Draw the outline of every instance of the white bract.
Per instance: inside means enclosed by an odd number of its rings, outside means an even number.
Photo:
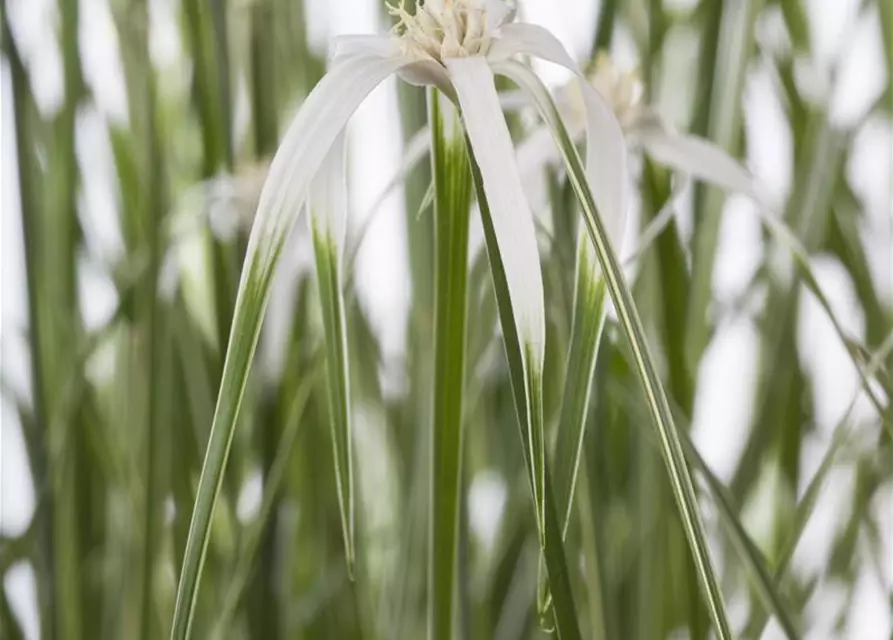
[[[656,109],[643,103],[643,86],[636,70],[619,70],[605,53],[599,53],[595,60],[594,70],[588,77],[590,84],[611,107],[629,143],[631,151],[642,149],[655,161],[679,172],[671,194],[664,206],[640,237],[636,254],[648,245],[670,220],[677,200],[693,176],[727,191],[749,196],[767,213],[773,208],[753,177],[743,166],[718,146],[703,138],[677,132]],[[544,127],[533,131],[519,148],[519,162],[530,199],[540,206],[545,202],[545,192],[542,179],[544,166],[561,163],[561,156],[545,126]],[[556,100],[573,138],[579,141],[586,130],[586,107],[575,83],[559,91]],[[515,108],[523,107],[522,96],[508,96],[505,101]]]
[[[392,74],[412,84],[436,86],[455,102],[461,113],[465,131],[480,172],[507,283],[508,292],[526,371],[537,377],[542,372],[545,350],[545,317],[543,287],[533,219],[495,83],[494,73],[510,74],[514,66],[530,69],[514,59],[520,56],[539,57],[569,68],[576,75],[582,98],[583,127],[587,132],[587,172],[599,210],[616,241],[628,208],[626,154],[622,131],[610,105],[592,88],[560,43],[547,31],[534,25],[513,23],[514,10],[499,0],[427,0],[412,14],[401,4],[390,9],[400,22],[389,35],[347,36],[335,40],[330,68],[306,100],[289,127],[274,158],[260,197],[240,286],[240,298],[259,295],[264,305],[269,297],[269,280],[288,234],[303,210],[313,182],[326,179],[323,162],[353,113],[373,89]],[[343,228],[330,239],[339,252],[343,250]],[[542,509],[541,494],[534,496]],[[543,485],[534,481],[534,492]]]

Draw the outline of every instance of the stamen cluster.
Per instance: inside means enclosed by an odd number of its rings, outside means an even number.
[[[611,105],[620,124],[625,127],[634,121],[640,110],[643,91],[643,86],[637,70],[627,71],[618,69],[606,53],[600,52],[597,56],[595,62],[595,70],[589,77],[590,83],[604,98]]]
[[[405,0],[400,0],[399,6],[389,5],[389,12],[400,20],[394,30],[399,39],[403,55],[420,60],[433,60],[441,64],[446,58],[486,55],[492,42],[492,36],[488,29],[488,9],[486,0],[428,0],[418,5],[414,15],[405,10]]]

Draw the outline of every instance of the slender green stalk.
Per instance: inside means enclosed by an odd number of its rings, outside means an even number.
[[[261,2],[250,5],[250,37],[249,46],[253,141],[256,162],[263,162],[274,153],[278,142],[278,119],[277,98],[281,89],[276,80],[276,72],[279,66],[279,59],[276,55],[275,37],[271,37],[277,17],[276,8],[271,2]],[[277,515],[282,492],[276,492],[269,498],[275,502],[270,506],[271,518],[265,519],[261,552],[254,567],[256,601],[259,612],[255,617],[262,626],[258,629],[252,629],[252,633],[262,635],[275,635],[278,630],[277,624],[281,617],[279,601],[276,597],[277,566],[280,561],[275,552],[281,541]],[[275,420],[267,419],[258,425],[263,443],[262,447],[264,484],[268,485],[272,471],[279,454],[280,432],[282,428]]]
[[[483,186],[483,181],[474,159],[470,144],[467,142],[475,188],[480,209],[487,249],[503,334],[503,342],[509,367],[511,385],[528,476],[533,476],[534,462],[531,458],[530,436],[531,430],[528,426],[533,418],[527,411],[541,410],[541,404],[526,401],[537,393],[529,387],[541,383],[537,376],[526,374],[523,363],[522,348],[516,328],[504,269]],[[579,628],[562,537],[562,531],[553,495],[550,465],[544,459],[543,490],[543,528],[540,532],[541,546],[549,576],[549,587],[551,592],[555,624],[560,640],[576,640],[582,637]]]
[[[750,53],[754,45],[753,30],[763,0],[742,0],[741,2],[725,3],[720,29],[722,46],[716,48],[716,61],[710,93],[711,98],[709,119],[706,125],[710,138],[726,151],[734,151],[737,145],[741,118],[741,98]],[[712,296],[713,269],[720,225],[720,216],[716,215],[722,203],[722,193],[716,189],[709,189],[703,204],[696,212],[692,270],[692,285],[686,324],[688,329],[686,343],[689,362],[697,363],[709,340],[710,332],[708,309]],[[706,65],[711,53],[707,52],[701,56],[704,75],[708,72]],[[716,13],[705,25],[705,29],[712,29],[716,22]],[[702,76],[701,86],[706,93],[707,86]],[[704,115],[700,114],[697,120],[703,125]]]
[[[75,144],[77,114],[84,88],[80,65],[78,33],[79,27],[79,5],[74,2],[60,2],[60,46],[63,56],[64,99],[60,112],[51,125],[52,134],[49,140],[45,193],[38,236],[41,270],[35,284],[44,295],[45,307],[37,310],[38,316],[31,318],[33,331],[45,332],[44,373],[48,390],[46,397],[53,415],[57,415],[62,405],[63,383],[68,371],[74,371],[76,345],[81,336],[81,324],[77,302],[76,263],[79,240],[77,226],[77,205],[79,172]],[[83,614],[92,604],[93,591],[85,580],[84,563],[90,532],[92,512],[90,500],[84,500],[90,471],[84,457],[82,422],[79,409],[73,409],[62,420],[50,422],[50,474],[54,496],[53,543],[56,549],[58,565],[57,586],[59,598],[56,604],[59,620],[58,633],[74,640],[88,636],[94,620]]]
[[[149,270],[142,291],[146,313],[146,331],[148,352],[146,379],[148,384],[147,403],[145,457],[144,533],[140,625],[140,635],[145,640],[154,636],[152,614],[156,598],[153,592],[153,575],[156,569],[156,539],[160,533],[158,518],[163,489],[158,486],[164,476],[158,470],[160,428],[164,426],[159,412],[162,402],[160,390],[165,384],[165,377],[161,369],[161,358],[167,348],[164,338],[164,315],[159,307],[158,292],[159,273],[161,265],[166,207],[163,151],[161,145],[162,136],[158,129],[156,110],[156,93],[154,75],[150,72],[146,75],[145,102],[147,113],[147,126],[144,146],[148,154],[147,163],[145,215],[149,253]]]
[[[604,0],[601,4],[596,26],[595,35],[591,52],[590,59],[594,60],[598,51],[605,51],[609,49],[613,36],[614,27],[618,10],[618,0]]]
[[[213,4],[195,0],[186,0],[183,4],[190,47],[196,70],[194,76],[197,107],[200,116],[202,139],[202,146],[204,153],[202,175],[211,176],[227,161],[227,124],[224,118],[224,110],[229,101],[221,102],[218,87],[220,75],[214,72],[213,61],[217,59],[215,55],[215,42],[208,30],[209,19],[208,12],[216,10],[220,0],[214,0]]]
[[[312,230],[313,241],[325,333],[326,355],[327,392],[338,496],[348,573],[352,579],[354,567],[354,507],[352,447],[348,359],[346,336],[346,325],[339,264],[339,252],[335,240],[326,232],[314,224]]]
[[[434,341],[434,385],[431,448],[431,502],[429,564],[429,639],[450,640],[452,636],[454,581],[456,574],[462,464],[462,434],[468,257],[468,240],[471,182],[461,125],[458,114],[438,91],[431,90],[428,95],[431,132],[432,174],[434,178],[435,256]]]
[[[304,410],[317,377],[312,374],[303,378],[291,402],[283,431],[277,446],[276,454],[265,481],[263,499],[256,519],[251,522],[240,549],[237,563],[232,579],[227,588],[223,606],[217,615],[215,625],[210,634],[210,639],[225,638],[230,630],[230,625],[247,587],[255,560],[282,487],[297,437],[305,423],[303,419]],[[314,364],[310,364],[311,369],[319,368]]]
[[[55,511],[53,503],[56,499],[51,490],[49,412],[47,401],[49,394],[46,383],[45,364],[45,341],[39,326],[42,308],[41,290],[39,286],[39,223],[40,191],[37,187],[39,174],[35,151],[38,143],[33,136],[36,112],[26,69],[17,47],[8,20],[9,16],[5,3],[0,18],[2,22],[2,44],[10,67],[13,107],[16,129],[16,157],[23,237],[28,316],[31,324],[29,340],[31,385],[34,425],[35,455],[29,456],[36,494],[45,496],[34,516],[38,523],[37,568],[39,577],[38,596],[41,618],[44,622],[46,634],[51,637],[60,632],[57,614],[60,606],[56,588],[59,583],[57,554],[53,542]]]
[[[565,384],[557,430],[553,468],[555,469],[555,496],[562,525],[562,533],[566,536],[572,510],[574,489],[580,462],[597,355],[605,319],[605,282],[600,273],[588,239],[580,233],[578,244],[575,291],[572,328],[566,367]]]
[[[596,207],[583,165],[572,139],[566,130],[552,97],[538,78],[519,65],[506,69],[516,81],[523,82],[536,99],[538,108],[552,131],[568,172],[569,179],[580,202],[586,227],[592,241],[622,328],[627,338],[660,442],[660,446],[682,523],[698,573],[698,577],[715,631],[721,639],[731,638],[724,600],[717,575],[711,559],[705,531],[691,477],[666,395],[653,363],[644,329],[630,291],[626,284],[620,264],[612,247],[605,227]]]
[[[178,640],[189,638],[197,600],[198,586],[207,550],[213,513],[223,481],[225,468],[237,420],[248,379],[251,361],[259,338],[262,318],[270,292],[273,270],[259,260],[246,265],[245,284],[237,302],[233,329],[230,333],[226,359],[211,432],[200,479],[179,583],[171,637]],[[283,243],[271,248],[269,261],[275,265],[283,247]]]
[[[590,480],[586,456],[584,455],[580,463],[580,489],[577,493],[577,500],[580,505],[581,543],[586,572],[586,581],[587,605],[592,640],[606,640],[610,637],[608,629],[607,605],[605,601],[606,589],[599,537],[599,525],[594,519],[594,511],[591,507]]]

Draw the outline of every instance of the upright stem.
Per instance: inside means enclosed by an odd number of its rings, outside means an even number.
[[[458,541],[461,480],[466,301],[471,177],[458,115],[435,89],[428,94],[432,141],[432,170],[435,188],[434,211],[435,225],[434,370],[434,386],[431,455],[431,509],[429,563],[429,637],[435,640],[452,640],[452,631],[454,583]]]
[[[78,42],[79,3],[71,0],[59,2],[65,97],[61,111],[54,122],[49,154],[46,197],[39,215],[38,240],[40,273],[35,285],[43,291],[45,307],[37,309],[37,316],[31,319],[32,329],[43,333],[44,380],[48,410],[51,455],[49,469],[54,497],[54,543],[59,572],[57,576],[59,633],[66,638],[78,639],[90,635],[89,629],[95,620],[83,614],[90,606],[90,592],[84,579],[83,563],[90,534],[91,518],[89,493],[86,488],[88,470],[84,462],[84,441],[80,417],[81,399],[66,408],[62,399],[65,382],[69,377],[79,377],[75,353],[77,342],[81,335],[76,283],[78,163],[75,146],[77,112],[83,91]]]
[[[596,55],[599,51],[606,50],[610,48],[617,11],[618,0],[603,0],[599,13],[590,59],[594,59]]]
[[[744,0],[728,5],[719,21],[715,13],[711,18],[720,22],[722,47],[717,47],[715,55],[717,62],[710,87],[712,100],[706,124],[703,113],[699,115],[696,123],[705,126],[709,138],[727,151],[733,151],[738,143],[742,108],[740,103],[748,62],[754,41],[753,32],[762,0]],[[714,188],[708,191],[703,201],[696,207],[692,270],[692,284],[687,316],[687,333],[686,346],[689,362],[697,363],[709,340],[711,328],[707,311],[712,297],[713,268],[721,219],[718,213],[723,201],[723,194]],[[706,74],[708,66],[705,62],[701,72]],[[706,84],[702,78],[702,90],[706,92]],[[712,57],[711,51],[701,57]],[[712,35],[707,44],[713,44]],[[707,31],[714,26],[707,24]]]
[[[146,379],[148,384],[145,453],[144,538],[140,626],[141,637],[146,640],[157,633],[152,627],[153,593],[153,573],[155,566],[158,504],[162,493],[155,487],[161,478],[158,472],[158,429],[162,422],[159,417],[161,397],[160,392],[162,355],[167,351],[163,336],[162,319],[158,302],[158,282],[162,248],[166,205],[163,154],[156,113],[156,95],[154,75],[151,69],[146,73],[144,90],[147,120],[143,139],[148,152],[146,164],[147,184],[144,218],[150,257],[149,272],[142,292],[145,309],[145,331],[148,356]]]
[[[34,456],[29,460],[35,485],[35,495],[45,495],[43,504],[35,513],[40,564],[35,567],[42,579],[38,580],[38,594],[41,617],[45,625],[43,630],[47,637],[55,637],[59,634],[56,616],[57,606],[57,563],[52,534],[54,529],[54,497],[50,491],[48,414],[44,372],[44,347],[39,324],[40,312],[38,262],[39,258],[38,239],[39,192],[34,178],[36,174],[35,142],[32,138],[31,120],[35,111],[26,69],[14,41],[8,20],[6,6],[1,13],[3,49],[10,65],[14,116],[16,129],[16,152],[23,237],[28,314],[30,329],[29,341],[33,403],[34,432],[37,443]]]
[[[278,68],[273,35],[276,16],[273,2],[260,2],[250,6],[250,54],[252,121],[256,162],[262,162],[276,151],[278,134],[277,93],[276,72]],[[269,515],[260,532],[259,551],[253,563],[248,621],[251,633],[258,637],[279,638],[281,613],[276,596],[278,574],[277,565],[282,559],[276,557],[280,542],[280,506],[283,490],[271,494]],[[269,487],[275,461],[284,438],[284,427],[276,417],[275,403],[272,394],[265,394],[260,403],[260,409],[267,415],[258,424],[264,487]],[[279,391],[280,403],[290,394]]]

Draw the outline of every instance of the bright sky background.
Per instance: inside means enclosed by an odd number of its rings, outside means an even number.
[[[87,77],[95,92],[99,108],[81,116],[78,150],[84,173],[84,207],[92,246],[100,256],[114,256],[121,246],[112,221],[116,218],[111,157],[103,134],[102,118],[126,119],[126,107],[115,35],[106,0],[82,1],[81,50]],[[738,318],[720,327],[703,361],[695,414],[695,438],[702,452],[721,478],[729,478],[742,448],[750,418],[758,336],[752,322]],[[827,67],[843,51],[842,83],[831,96],[834,121],[847,125],[859,118],[885,81],[877,12],[860,22],[854,20],[858,0],[808,0],[810,27],[817,54],[817,64],[803,64],[799,74],[819,100],[828,95]],[[396,191],[371,229],[358,261],[357,280],[361,296],[383,341],[386,360],[400,358],[409,297],[402,196]],[[26,319],[24,272],[8,68],[4,64],[2,78],[2,141],[0,279],[2,306],[0,325],[3,371],[17,384],[27,386],[26,351],[21,335]],[[867,204],[866,238],[875,274],[888,300],[893,299],[893,196],[891,190],[893,135],[890,122],[872,118],[862,129],[849,170],[854,186]],[[803,303],[800,338],[805,363],[814,383],[818,434],[805,442],[804,475],[810,477],[828,444],[830,431],[856,391],[856,375],[829,322],[809,297]],[[393,79],[374,92],[355,116],[351,131],[351,200],[355,227],[399,164],[400,154],[396,98]],[[744,97],[748,113],[748,164],[773,195],[784,197],[790,186],[792,168],[787,161],[791,140],[769,68],[758,63],[751,68]],[[35,94],[44,113],[57,109],[62,97],[61,61],[54,32],[55,0],[9,0],[10,18],[32,73]],[[744,198],[731,197],[725,207],[714,287],[719,300],[731,300],[741,293],[756,266],[763,240],[752,207]],[[0,421],[0,531],[12,535],[27,526],[35,503],[15,412],[4,401]],[[551,29],[577,58],[587,53],[599,2],[583,0],[526,0],[521,3],[525,18]],[[852,474],[841,470],[830,481],[796,556],[797,567],[810,568],[822,562],[850,495]],[[311,41],[323,49],[332,35],[376,31],[377,14],[371,0],[310,0]],[[884,589],[875,575],[867,571],[860,579],[847,637],[871,640],[888,640],[893,624]],[[851,282],[836,261],[819,257],[814,262],[819,279],[848,330],[861,337],[864,331]],[[152,58],[160,68],[168,67],[181,54],[175,0],[150,0]],[[4,585],[31,638],[37,637],[33,574],[25,564],[10,571]],[[95,264],[81,289],[88,324],[100,325],[114,306],[114,291]],[[822,586],[808,609],[815,639],[828,637],[823,613],[842,593],[833,585]],[[889,486],[876,506],[886,517],[888,550],[885,568],[888,581],[893,571],[893,491]],[[481,477],[472,485],[472,513],[487,513],[485,502],[499,499],[491,477]],[[670,55],[681,70],[680,83],[690,82],[692,47],[686,47],[686,33],[670,33],[679,42]],[[629,35],[619,29],[614,54],[622,66],[636,62]],[[672,116],[686,109],[684,92],[676,91],[662,107]],[[774,43],[779,22],[771,17],[759,25],[758,37]],[[558,82],[565,77],[553,68],[541,67],[548,81]],[[694,0],[668,0],[666,5],[691,6]],[[683,213],[682,227],[691,229]],[[759,517],[752,523],[759,532]]]

